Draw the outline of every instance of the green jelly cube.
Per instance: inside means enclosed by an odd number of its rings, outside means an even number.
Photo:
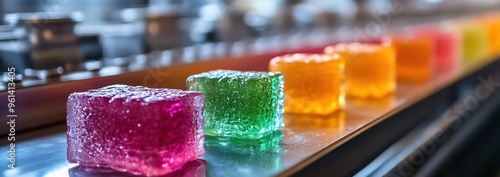
[[[187,90],[198,91],[202,92],[205,97],[205,108],[204,117],[205,121],[204,128],[205,134],[213,136],[219,136],[256,139],[266,135],[283,127],[283,102],[284,98],[283,87],[284,83],[283,78],[283,74],[279,73],[259,72],[245,72],[226,70],[216,70],[190,76],[187,80]]]

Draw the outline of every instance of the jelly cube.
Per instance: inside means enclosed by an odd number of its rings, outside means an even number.
[[[283,127],[283,75],[280,73],[258,72],[247,71],[247,72],[224,70],[216,70],[190,76],[187,80],[187,86],[188,90],[201,91],[205,97],[205,131],[206,135],[230,137],[257,139]]]
[[[494,58],[500,55],[500,16],[493,15],[489,15],[489,16],[480,17],[477,21],[477,23],[485,28],[487,33],[488,38],[488,42],[490,53],[491,58]]]
[[[67,103],[67,137],[68,145],[67,158],[70,163],[77,163],[85,167],[108,167],[120,171],[125,171],[138,175],[161,175],[181,169],[185,163],[202,157],[204,153],[203,114],[203,95],[198,92],[185,91],[172,89],[155,89],[138,86],[112,85],[103,88],[74,93],[69,96]]]
[[[396,73],[398,81],[418,83],[428,81],[432,75],[434,67],[434,44],[431,38],[426,36],[410,35],[402,34],[404,35],[399,35],[391,36],[384,38],[383,43],[393,46],[396,50]]]
[[[213,169],[225,169],[223,170],[207,170],[207,176],[216,177],[227,177],[250,176],[260,177],[271,176],[279,169],[283,168],[285,159],[283,144],[284,134],[282,131],[275,131],[258,139],[245,139],[226,137],[219,137],[207,136],[205,147],[207,152],[205,156],[207,159],[211,159],[209,167]],[[250,164],[252,169],[260,169],[250,171],[241,169],[249,166]],[[231,175],[227,173],[231,171]]]
[[[453,28],[459,30],[461,34],[463,47],[462,54],[464,64],[465,63],[475,63],[480,62],[485,60],[489,57],[490,53],[488,35],[486,28],[473,22],[454,22],[452,23],[448,23],[448,27]]]
[[[285,118],[285,123],[288,128],[302,128],[321,129],[329,131],[335,132],[335,130],[339,132],[345,131],[345,112],[342,110],[340,110],[328,115],[322,115],[300,114],[294,114],[290,115],[286,120]]]
[[[341,83],[343,66],[343,61],[339,55],[302,54],[295,54],[277,57],[271,60],[269,66],[269,70],[273,72],[280,72],[284,74],[285,80],[285,98],[284,105],[286,113],[311,114],[329,114],[343,107],[345,100],[345,91]]]
[[[353,43],[349,44],[339,44],[325,48],[325,53],[330,55],[335,54],[341,55],[345,60],[345,74],[344,72],[345,82],[344,80],[347,95],[364,98],[367,97],[380,97],[394,92],[396,85],[396,62],[394,49],[390,46],[386,46],[377,44],[368,44]]]
[[[461,34],[456,30],[447,29],[439,27],[419,26],[414,29],[417,34],[421,36],[427,36],[431,38],[434,42],[435,62],[436,71],[441,72],[456,70],[460,64],[462,52],[462,43]]]
[[[124,172],[119,172],[111,169],[98,167],[88,167],[76,166],[67,170],[70,177],[141,177],[139,176]],[[203,159],[200,159],[188,162],[181,168],[181,169],[171,173],[164,175],[159,176],[161,177],[206,177],[206,163]]]

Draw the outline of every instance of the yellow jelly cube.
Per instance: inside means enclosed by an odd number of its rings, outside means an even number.
[[[500,16],[490,15],[488,16],[483,16],[479,18],[478,17],[477,23],[485,28],[488,36],[488,42],[490,53],[491,58],[493,58],[497,57],[500,53]]]

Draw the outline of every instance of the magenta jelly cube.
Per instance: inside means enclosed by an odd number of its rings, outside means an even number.
[[[205,151],[203,145],[204,141],[203,124],[203,107],[204,97],[200,92],[186,91],[171,89],[156,89],[137,86],[117,85],[112,85],[98,89],[70,94],[67,103],[67,137],[68,145],[67,158],[70,163],[76,163],[86,167],[108,167],[120,171],[125,171],[138,175],[161,175],[178,170],[186,163],[202,157]]]

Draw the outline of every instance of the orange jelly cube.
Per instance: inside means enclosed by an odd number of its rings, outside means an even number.
[[[342,78],[343,62],[339,55],[302,54],[296,54],[277,57],[270,61],[269,68],[270,72],[280,72],[284,74],[284,94],[285,92],[284,108],[286,113],[313,114],[330,114],[343,107],[345,100],[345,92],[341,83]]]
[[[348,96],[363,97],[361,98],[370,97],[380,97],[394,92],[396,85],[396,74],[395,51],[391,46],[387,46],[376,44],[366,44],[352,43],[350,44],[340,44],[325,48],[325,53],[330,55],[334,54],[338,54],[345,58],[345,82],[346,92]]]
[[[429,80],[432,75],[434,66],[434,44],[432,38],[425,36],[392,36],[384,38],[384,44],[390,45],[394,47],[396,51],[396,73],[398,81],[409,82],[424,82]]]

